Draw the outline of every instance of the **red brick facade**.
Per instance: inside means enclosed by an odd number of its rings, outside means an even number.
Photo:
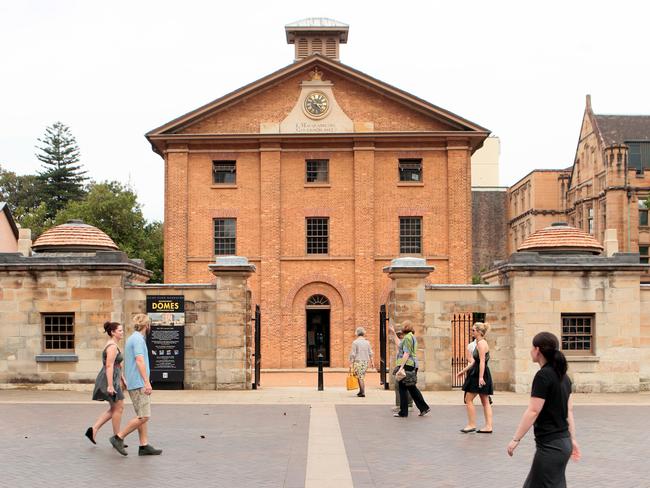
[[[422,216],[422,256],[436,268],[429,281],[437,283],[468,283],[471,279],[471,215],[470,156],[488,134],[485,129],[329,59],[313,55],[147,134],[155,149],[165,160],[165,282],[196,283],[213,281],[207,265],[214,261],[214,217],[236,218],[236,255],[246,256],[258,268],[251,280],[254,302],[261,305],[263,317],[263,367],[268,368],[301,368],[306,366],[306,303],[310,296],[321,293],[330,301],[330,367],[345,367],[355,327],[365,326],[374,347],[378,351],[378,311],[390,282],[381,269],[399,254],[399,217]],[[301,86],[316,66],[323,72],[323,79],[333,82],[332,92],[342,111],[364,132],[334,133],[263,133],[260,124],[281,123],[299,101]],[[306,249],[306,217],[329,217],[329,254],[308,256]],[[305,159],[329,159],[329,181],[324,184],[305,184]],[[236,184],[213,185],[212,160],[236,160]],[[422,182],[399,183],[398,164],[400,158],[422,159]]]

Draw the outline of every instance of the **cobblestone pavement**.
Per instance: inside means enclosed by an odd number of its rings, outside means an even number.
[[[127,438],[129,455],[123,458],[110,446],[108,439],[112,432],[108,423],[99,432],[96,447],[82,435],[105,406],[98,404],[72,404],[0,404],[0,487],[22,488],[59,486],[66,487],[107,487],[111,486],[138,487],[284,487],[304,487],[309,423],[309,405],[264,406],[252,405],[153,405],[153,414],[150,426],[150,442],[164,451],[161,457],[138,457],[137,432]],[[133,416],[132,405],[125,405],[123,423]]]
[[[525,408],[518,406],[495,406],[494,435],[462,434],[457,431],[465,425],[466,419],[463,406],[432,406],[432,415],[423,418],[417,417],[417,410],[406,419],[393,418],[388,406],[358,407],[339,404],[337,411],[355,488],[377,487],[395,488],[446,487],[476,486],[481,488],[502,487],[521,487],[527,474],[535,451],[531,429],[512,459],[507,456],[505,449]],[[613,488],[650,488],[648,473],[648,455],[650,443],[645,421],[650,414],[650,406],[579,406],[574,409],[583,459],[578,463],[570,462],[567,471],[568,487]],[[482,409],[477,410],[480,427],[482,419]]]

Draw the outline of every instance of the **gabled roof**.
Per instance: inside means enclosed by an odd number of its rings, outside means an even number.
[[[596,124],[605,145],[622,144],[626,141],[650,141],[650,116],[646,115],[606,115],[594,114]]]
[[[469,131],[488,136],[489,130],[481,126],[439,107],[339,62],[316,53],[300,61],[291,64],[237,90],[232,92],[148,132],[146,136],[151,142],[153,138],[159,139],[166,134],[173,134],[194,123],[234,104],[243,99],[273,86],[283,79],[315,66],[324,67],[341,76],[366,87],[433,118],[439,120],[461,132]]]
[[[17,240],[19,237],[19,231],[8,205],[6,202],[0,202],[0,212],[4,212],[14,235]]]

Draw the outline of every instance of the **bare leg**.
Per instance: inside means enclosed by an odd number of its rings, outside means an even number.
[[[148,418],[146,418],[145,422],[141,424],[138,428],[138,432],[139,436],[140,446],[146,446],[148,443],[148,426],[146,420],[148,420]]]
[[[123,412],[124,407],[123,406],[123,400],[120,400],[111,405],[113,434],[118,434],[120,430],[121,419]]]
[[[466,424],[465,429],[469,429],[476,428],[476,413],[473,401],[477,394],[473,393],[467,392],[465,396],[465,402],[467,411],[468,421],[467,426]]]
[[[489,396],[487,395],[480,394],[480,399],[483,407],[485,420],[485,425],[482,430],[490,431],[493,429],[492,414],[492,408],[489,402]]]
[[[141,425],[146,423],[149,418],[147,417],[136,417],[131,419],[127,425],[117,434],[116,434],[119,438],[123,439],[127,436],[132,432],[137,429],[139,430]]]
[[[93,431],[93,439],[95,439],[98,431],[106,422],[112,418],[113,412],[109,406],[109,409],[101,414],[93,425],[92,427]]]

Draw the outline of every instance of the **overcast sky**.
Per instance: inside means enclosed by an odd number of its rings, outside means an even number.
[[[34,156],[36,140],[56,120],[69,125],[81,148],[82,161],[95,180],[116,179],[136,188],[148,219],[163,219],[163,162],[151,149],[143,135],[149,130],[293,62],[293,47],[286,44],[283,25],[307,17],[329,17],[351,25],[348,44],[340,46],[342,62],[490,129],[501,141],[500,184],[509,186],[534,168],[560,168],[572,163],[587,92],[597,113],[650,114],[649,2],[629,1],[464,2],[458,1],[281,1],[58,1],[0,0],[0,165],[21,174],[36,172],[39,164]]]

